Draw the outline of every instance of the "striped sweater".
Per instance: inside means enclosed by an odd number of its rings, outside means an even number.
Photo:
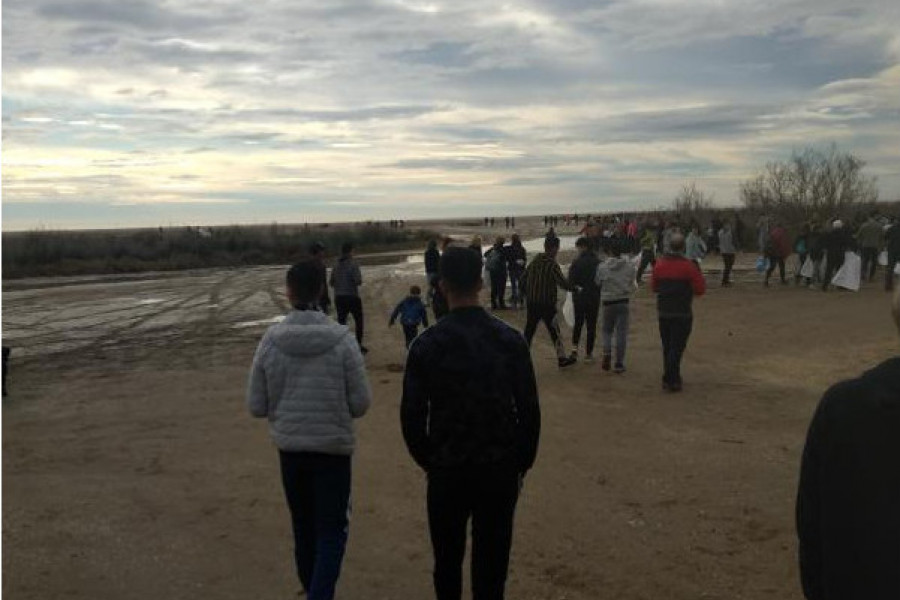
[[[557,301],[557,287],[569,290],[571,286],[564,276],[560,267],[554,258],[548,256],[541,252],[527,265],[523,278],[523,287],[529,304],[542,305],[555,305]]]

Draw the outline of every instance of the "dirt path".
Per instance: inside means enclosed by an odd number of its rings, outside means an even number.
[[[3,592],[10,598],[291,598],[296,586],[291,570],[289,522],[278,478],[276,455],[262,422],[250,419],[243,406],[243,390],[252,354],[267,321],[280,312],[282,271],[273,267],[167,279],[4,292],[4,342],[15,345],[10,397],[3,403]],[[897,353],[898,343],[889,318],[889,297],[873,286],[854,293],[825,294],[791,286],[765,289],[745,270],[734,289],[714,289],[697,304],[697,317],[685,364],[686,390],[678,396],[659,391],[660,361],[652,298],[642,289],[635,302],[626,376],[602,375],[595,364],[559,373],[545,332],[539,330],[533,351],[540,387],[544,426],[537,465],[529,476],[519,506],[508,596],[515,599],[799,598],[792,513],[799,454],[813,405],[827,386]],[[430,551],[424,514],[424,478],[405,453],[398,421],[403,359],[402,333],[385,325],[391,307],[419,277],[413,267],[367,267],[365,293],[369,372],[376,399],[369,415],[359,422],[350,544],[339,591],[342,600],[430,598]],[[500,316],[521,328],[525,315],[508,311]]]

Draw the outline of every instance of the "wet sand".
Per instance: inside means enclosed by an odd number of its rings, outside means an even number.
[[[262,422],[247,416],[242,399],[250,360],[266,324],[284,311],[283,267],[209,271],[133,281],[80,283],[49,289],[21,287],[3,293],[4,344],[14,346],[9,396],[3,402],[3,593],[12,598],[294,598],[289,521],[279,481],[277,457]],[[793,506],[800,452],[811,412],[826,386],[897,354],[899,344],[889,316],[890,297],[873,284],[856,293],[824,293],[793,286],[765,288],[749,268],[756,256],[743,255],[734,288],[716,286],[717,258],[705,262],[711,291],[696,303],[696,323],[684,364],[685,392],[666,396],[659,387],[661,362],[652,295],[642,288],[634,301],[626,375],[603,375],[596,363],[558,372],[546,331],[538,330],[533,350],[543,410],[543,433],[536,467],[527,479],[519,505],[507,597],[521,599],[676,598],[798,598]],[[386,327],[390,311],[411,284],[424,282],[419,263],[364,267],[369,375],[375,395],[371,412],[359,422],[350,540],[338,597],[344,599],[431,598],[431,562],[424,507],[424,477],[407,455],[399,431],[399,404],[404,356],[402,331]],[[508,310],[497,314],[521,329],[525,314]],[[447,227],[459,236],[481,230]]]

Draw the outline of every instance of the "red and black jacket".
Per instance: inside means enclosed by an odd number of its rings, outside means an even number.
[[[697,264],[681,255],[667,254],[657,260],[651,275],[651,288],[657,295],[658,316],[662,318],[679,317],[692,317],[692,296],[702,296],[705,292],[705,281]]]

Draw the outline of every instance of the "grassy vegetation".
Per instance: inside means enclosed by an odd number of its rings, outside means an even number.
[[[297,226],[273,224],[266,226],[233,226],[209,228],[186,227],[105,231],[34,231],[2,234],[3,279],[39,276],[68,276],[75,275],[129,273],[156,270],[174,270],[213,267],[289,263],[305,255],[309,246],[316,241],[324,243],[330,256],[337,254],[343,242],[353,242],[357,252],[372,252],[421,246],[433,234],[420,230],[395,229],[379,224]]]

